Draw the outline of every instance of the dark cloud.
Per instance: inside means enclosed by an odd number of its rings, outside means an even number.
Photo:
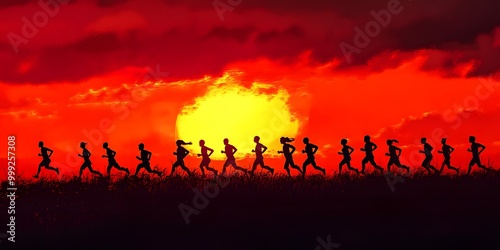
[[[2,8],[6,8],[10,7],[24,5],[34,1],[30,0],[2,0],[4,1],[0,1],[0,9]]]
[[[101,7],[114,7],[116,5],[123,4],[127,2],[129,0],[98,0],[98,6]]]
[[[366,64],[381,54],[393,51],[413,52],[417,50],[436,50],[444,52],[441,58],[434,57],[424,64],[424,70],[436,70],[445,73],[459,64],[474,61],[474,66],[467,76],[480,76],[497,72],[500,67],[500,48],[493,46],[494,29],[500,27],[499,4],[488,1],[457,0],[431,1],[400,1],[401,13],[392,15],[389,24],[373,37],[367,45],[351,56],[352,61],[348,64],[339,45],[344,42],[354,46],[355,26],[364,31],[367,22],[375,20],[370,11],[384,11],[390,1],[370,1],[366,0],[348,1],[331,1],[327,0],[309,1],[299,0],[283,1],[245,0],[226,13],[225,20],[221,22],[211,1],[152,0],[148,1],[101,0],[96,2],[96,16],[83,21],[76,9],[83,1],[76,1],[73,7],[60,12],[46,27],[42,27],[36,37],[29,39],[28,43],[19,45],[20,53],[15,54],[6,35],[0,37],[0,81],[11,83],[44,83],[64,80],[72,82],[111,72],[129,66],[145,67],[158,64],[172,72],[171,76],[191,77],[220,72],[229,64],[235,61],[263,57],[288,60],[310,50],[314,60],[325,62],[337,58],[344,60],[341,66],[345,68]],[[135,26],[128,23],[120,27],[120,20],[115,20],[117,11],[126,11],[138,17],[145,25]],[[34,65],[26,72],[19,71],[20,66],[26,59],[36,58]],[[93,26],[109,32],[95,34],[87,28],[95,20],[101,21]],[[2,1],[0,7],[27,4],[29,1]],[[22,25],[21,19],[24,14],[16,16],[14,12],[9,23]],[[48,29],[57,29],[59,36],[55,45],[54,37],[47,37]],[[167,11],[188,10],[180,16],[175,16]],[[0,30],[20,34],[21,30],[11,30],[0,26]],[[92,6],[85,6],[87,14],[92,13]],[[105,7],[97,11],[98,6]],[[446,75],[454,76],[455,72]],[[73,36],[65,36],[69,32]]]
[[[256,41],[261,43],[266,42],[267,42],[278,37],[292,38],[300,38],[304,37],[305,33],[305,31],[298,26],[294,25],[282,31],[274,30],[269,31],[265,32],[261,32],[257,35],[256,40]]]
[[[253,27],[248,26],[244,27],[228,28],[223,26],[217,26],[219,27],[214,27],[207,35],[207,37],[216,37],[225,40],[235,40],[241,43],[246,42],[250,36],[255,30],[255,28]]]
[[[408,144],[414,143],[418,138],[425,137],[435,142],[439,142],[442,137],[446,137],[453,138],[454,142],[467,143],[467,135],[474,135],[488,143],[492,143],[500,140],[500,136],[496,135],[492,135],[490,131],[480,128],[489,127],[493,124],[500,125],[500,109],[496,109],[487,112],[483,112],[475,110],[466,110],[452,115],[450,114],[435,113],[429,114],[419,118],[409,119],[405,119],[399,126],[385,128],[379,137],[384,139],[393,138],[398,139],[401,143]]]

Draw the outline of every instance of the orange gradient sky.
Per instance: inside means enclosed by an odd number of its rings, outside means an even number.
[[[317,164],[326,168],[329,174],[338,169],[340,140],[345,137],[356,150],[353,155],[353,167],[360,167],[362,139],[368,133],[379,147],[375,154],[376,161],[385,167],[387,161],[385,139],[396,138],[403,149],[402,161],[416,167],[422,161],[419,139],[426,136],[435,149],[433,165],[440,165],[442,158],[437,153],[442,136],[457,150],[453,155],[452,164],[463,168],[468,164],[467,137],[474,134],[487,148],[482,156],[484,161],[500,167],[500,75],[500,22],[496,14],[479,4],[473,7],[483,10],[487,21],[479,22],[468,13],[469,1],[448,1],[448,7],[436,4],[431,12],[426,8],[431,2],[414,3],[400,1],[404,8],[367,46],[348,63],[339,47],[340,42],[353,43],[354,27],[362,27],[373,18],[369,12],[384,10],[386,3],[357,7],[346,2],[333,3],[321,1],[313,5],[294,0],[282,8],[274,1],[242,2],[220,20],[212,4],[194,1],[166,3],[158,0],[145,1],[77,1],[59,5],[58,11],[25,43],[19,45],[17,54],[8,37],[10,33],[23,34],[23,17],[31,18],[43,9],[36,2],[0,3],[0,59],[0,138],[5,138],[1,150],[6,153],[8,135],[16,135],[18,174],[34,175],[39,162],[37,142],[43,140],[54,152],[52,162],[66,174],[77,173],[82,161],[78,156],[80,141],[88,142],[94,167],[104,173],[107,161],[99,156],[105,153],[101,145],[105,140],[116,151],[119,164],[135,170],[138,144],[142,142],[153,153],[152,164],[170,170],[176,138],[193,142],[186,163],[191,170],[197,168],[201,159],[194,156],[199,153],[198,140],[205,139],[208,147],[215,149],[213,165],[220,170],[222,139],[226,137],[239,149],[240,165],[248,168],[252,161],[253,137],[258,134],[269,148],[266,161],[281,172],[284,161],[275,151],[280,150],[279,137],[286,136],[298,138],[294,144],[300,152],[303,147],[301,140],[306,135],[319,147]],[[460,14],[470,22],[447,23]],[[301,163],[305,156],[296,153],[296,162]],[[6,154],[0,156],[0,162],[5,166]],[[54,173],[41,172],[48,177]]]

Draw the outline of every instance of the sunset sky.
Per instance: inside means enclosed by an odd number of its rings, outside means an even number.
[[[240,165],[247,168],[252,161],[253,136],[259,135],[270,150],[266,154],[268,164],[283,172],[283,160],[275,151],[280,150],[279,137],[286,136],[298,138],[294,144],[300,152],[303,147],[302,138],[307,135],[319,148],[317,162],[331,174],[338,169],[340,140],[345,137],[356,150],[353,155],[353,167],[360,167],[362,139],[368,133],[379,147],[375,152],[375,160],[385,168],[387,162],[385,141],[390,138],[398,139],[403,150],[402,161],[416,168],[423,158],[418,153],[420,137],[427,137],[435,149],[433,165],[440,165],[443,157],[437,153],[442,136],[457,150],[452,156],[452,164],[465,168],[469,159],[467,137],[474,134],[487,148],[482,157],[498,169],[500,165],[500,19],[499,10],[487,1],[458,0],[428,1],[319,0],[315,1],[236,0],[204,1],[153,0],[141,1],[126,0],[52,1],[8,0],[0,2],[0,137],[5,142],[0,145],[0,163],[6,166],[7,136],[16,135],[18,173],[31,178],[41,160],[37,143],[42,140],[54,151],[52,162],[65,174],[76,173],[83,160],[75,156],[82,151],[77,147],[81,141],[88,142],[94,167],[104,173],[107,162],[101,145],[105,140],[115,150],[119,164],[134,170],[137,165],[138,144],[142,142],[153,153],[152,164],[170,170],[176,138],[194,142],[186,162],[191,169],[197,168],[201,159],[194,155],[199,152],[198,141],[205,138],[208,147],[215,149],[213,160],[222,160],[223,139],[227,137],[239,150]],[[298,152],[295,156],[297,163],[302,163],[304,156]],[[214,166],[220,170],[221,161],[213,161]],[[53,173],[42,171],[42,175],[55,177]],[[345,48],[355,48],[346,54]]]

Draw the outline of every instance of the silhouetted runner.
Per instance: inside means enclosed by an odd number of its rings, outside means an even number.
[[[345,165],[347,166],[349,170],[356,172],[358,174],[359,174],[359,170],[355,168],[351,167],[350,161],[351,163],[351,158],[350,153],[351,155],[354,150],[355,149],[348,145],[347,144],[348,140],[346,139],[342,139],[341,141],[341,145],[343,145],[341,152],[338,152],[339,155],[343,155],[343,159],[339,164],[339,175],[341,174],[343,165]]]
[[[325,175],[326,175],[326,170],[316,165],[314,154],[317,152],[318,148],[319,147],[309,142],[309,138],[305,137],[303,140],[304,145],[305,143],[305,149],[301,152],[307,154],[307,158],[304,162],[302,168],[303,168],[302,172],[304,177],[306,174],[306,169],[307,165],[311,164],[314,168],[320,171]]]
[[[116,162],[115,158],[116,152],[109,148],[109,146],[107,142],[103,142],[103,147],[106,151],[106,155],[102,155],[103,158],[108,158],[108,164],[107,171],[107,175],[110,176],[111,169],[114,167],[121,171],[125,171],[128,176],[130,174],[129,170],[126,168],[120,167],[118,163]]]
[[[85,142],[81,142],[80,145],[83,151],[82,150],[82,154],[78,154],[78,156],[84,158],[84,162],[81,167],[80,170],[79,175],[79,177],[80,179],[84,171],[87,167],[91,173],[98,175],[102,178],[102,174],[101,173],[97,171],[92,169],[92,164],[90,160],[91,153],[90,152],[86,147],[86,143]]]
[[[374,167],[378,170],[382,172],[384,171],[384,169],[375,163],[374,158],[373,151],[377,149],[377,145],[370,141],[371,137],[367,135],[364,137],[365,147],[360,150],[365,152],[365,157],[362,161],[362,168],[361,173],[365,174],[365,167],[368,162]]]
[[[214,173],[214,175],[218,175],[218,171],[210,167],[209,166],[209,165],[211,161],[209,157],[211,156],[214,151],[214,150],[206,146],[205,147],[205,142],[204,140],[200,140],[199,143],[200,148],[201,146],[201,154],[197,154],[197,155],[202,157],[202,160],[199,167],[200,167],[202,174],[203,177],[205,177],[205,173],[204,168]]]
[[[54,151],[46,147],[44,147],[44,145],[43,141],[41,141],[38,143],[38,147],[40,147],[41,153],[40,153],[37,155],[42,157],[42,161],[40,163],[38,167],[37,174],[32,177],[37,178],[38,178],[42,167],[45,167],[46,169],[54,171],[59,175],[59,169],[54,167],[51,167],[50,164],[51,161],[50,158],[53,152]]]
[[[469,175],[474,165],[477,165],[478,167],[488,171],[492,171],[492,169],[488,168],[481,164],[480,155],[485,149],[486,148],[485,146],[481,144],[476,142],[476,137],[474,136],[470,136],[469,139],[470,144],[471,142],[471,146],[467,151],[472,153],[472,158],[469,164],[467,175]]]
[[[295,141],[293,140],[295,139],[286,137],[281,137],[280,139],[280,143],[284,145],[283,146],[282,151],[278,151],[278,154],[284,154],[285,160],[284,168],[287,172],[288,176],[291,176],[289,167],[291,167],[297,170],[302,174],[302,171],[300,167],[294,163],[292,155],[295,152],[296,148],[292,145],[287,143]]]
[[[155,170],[152,170],[150,166],[150,160],[152,156],[152,153],[144,149],[144,144],[142,143],[141,142],[138,146],[138,147],[140,151],[140,157],[138,156],[135,157],[142,162],[138,164],[134,176],[137,176],[139,172],[142,168],[145,168],[148,173],[154,173],[161,177],[163,173],[159,171]]]
[[[268,148],[264,145],[260,143],[260,138],[259,136],[255,136],[254,139],[255,144],[256,142],[256,146],[254,150],[251,151],[256,154],[256,158],[253,164],[252,170],[249,173],[253,175],[258,165],[267,170],[272,174],[274,173],[274,169],[270,167],[265,165],[264,162],[263,154],[267,149]]]
[[[225,146],[225,149],[220,153],[225,153],[227,158],[223,166],[222,174],[225,174],[226,170],[226,168],[230,165],[234,167],[235,169],[244,172],[246,175],[248,171],[248,170],[243,168],[239,166],[237,166],[236,161],[234,155],[237,151],[237,147],[236,149],[233,145],[229,144],[229,141],[226,137],[223,141]]]
[[[192,145],[192,143],[191,142],[187,142],[187,143],[182,140],[177,140],[176,142],[177,148],[176,152],[172,153],[177,156],[177,162],[173,163],[171,172],[169,176],[172,176],[174,173],[176,168],[180,166],[190,177],[192,174],[189,169],[185,166],[184,159],[189,153],[189,151],[183,147],[181,146],[186,145]]]
[[[454,148],[446,144],[447,139],[446,138],[442,138],[441,142],[442,144],[442,150],[439,150],[438,153],[443,154],[444,158],[444,160],[441,166],[440,173],[442,173],[444,169],[445,165],[448,168],[456,171],[457,175],[459,174],[459,169],[452,166],[451,165],[450,158],[451,160],[451,153],[454,152]]]
[[[397,166],[398,168],[402,168],[407,170],[408,174],[410,172],[410,168],[407,166],[401,164],[399,158],[401,154],[402,150],[400,148],[393,145],[394,142],[398,143],[398,141],[394,139],[389,139],[388,141],[387,139],[387,144],[389,147],[389,153],[384,154],[391,157],[390,158],[388,164],[387,163],[388,172],[390,172],[390,167],[393,165]]]
[[[425,138],[421,138],[421,144],[425,145],[424,146],[424,150],[419,150],[419,152],[425,154],[425,158],[423,161],[421,166],[425,168],[429,175],[430,173],[431,175],[431,168],[434,172],[434,173],[438,174],[440,173],[435,167],[431,165],[431,162],[433,158],[432,152],[433,148],[428,142],[427,144],[427,139]]]

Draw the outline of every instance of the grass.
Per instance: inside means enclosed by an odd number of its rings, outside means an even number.
[[[194,207],[194,187],[202,191],[215,179],[210,178],[179,176],[158,178],[152,175],[144,175],[139,178],[88,178],[81,180],[65,177],[60,180],[42,178],[38,180],[26,179],[17,180],[16,225],[18,235],[16,247],[29,248],[94,249],[112,248],[137,249],[314,249],[318,243],[317,237],[325,238],[330,235],[345,249],[499,249],[500,245],[496,235],[500,226],[500,173],[475,172],[472,176],[428,176],[421,170],[396,185],[393,193],[389,187],[385,178],[382,174],[332,176],[312,175],[306,178],[261,174],[255,176],[233,175],[225,188],[220,188],[217,196],[208,200],[208,205],[190,218],[191,223],[187,226],[177,206],[182,203]],[[0,205],[7,205],[6,199],[1,199]],[[1,190],[5,190],[7,184],[3,181]]]

